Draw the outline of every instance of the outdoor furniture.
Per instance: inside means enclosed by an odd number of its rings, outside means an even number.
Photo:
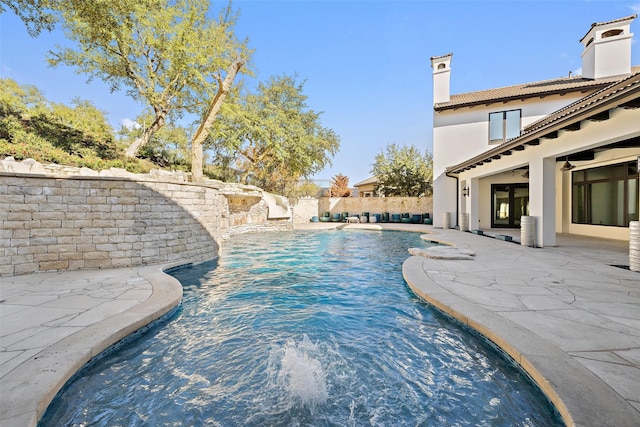
[[[342,217],[340,213],[335,213],[332,218],[331,221],[332,222],[342,222]]]
[[[320,222],[330,222],[331,218],[330,217],[330,212],[324,212],[320,218]]]
[[[389,221],[389,214],[390,213],[386,212],[382,214],[381,222],[384,223],[390,222]]]
[[[404,223],[411,223],[412,221],[412,220],[409,213],[405,213],[401,214],[401,222]]]
[[[421,214],[413,214],[412,219],[412,223],[418,224],[423,222],[423,219]]]
[[[349,216],[351,217],[347,217],[346,222],[349,223],[360,223],[360,218],[357,216]]]
[[[434,223],[433,222],[432,218],[431,218],[429,213],[424,213],[423,216],[423,220],[424,224],[430,225]]]
[[[394,223],[400,223],[401,221],[401,214],[391,214],[391,222]]]
[[[311,221],[311,222],[316,223],[320,220],[319,219],[318,216],[312,216]]]

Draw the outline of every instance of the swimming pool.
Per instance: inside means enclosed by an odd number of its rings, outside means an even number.
[[[182,309],[170,322],[150,330],[87,368],[56,398],[41,421],[42,426],[65,425],[322,426],[475,425],[506,426],[563,425],[541,392],[516,368],[483,341],[432,310],[409,290],[402,277],[401,267],[409,247],[426,246],[417,233],[333,230],[242,235],[223,245],[219,260],[173,272],[185,287]]]

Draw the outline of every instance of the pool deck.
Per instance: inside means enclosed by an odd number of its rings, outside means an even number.
[[[628,265],[628,242],[558,235],[558,246],[551,248],[530,248],[495,238],[413,224],[364,224],[314,223],[295,227],[301,229],[345,228],[402,229],[425,233],[425,239],[443,242],[474,253],[470,260],[458,260],[410,256],[402,267],[408,285],[420,296],[441,310],[484,335],[498,345],[526,370],[557,407],[567,424],[579,426],[638,426],[640,418],[640,274],[611,265]],[[35,425],[51,400],[66,381],[90,359],[118,340],[167,313],[180,303],[182,292],[180,284],[161,270],[168,266],[149,266],[137,268],[35,274],[0,278],[0,425],[6,427]],[[487,230],[487,235],[506,234],[499,230]]]

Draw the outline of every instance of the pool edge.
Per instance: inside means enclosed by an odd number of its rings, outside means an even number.
[[[182,300],[183,289],[179,281],[168,274],[163,272],[172,265],[163,265],[143,266],[136,269],[136,274],[151,285],[152,293],[145,301],[126,310],[112,315],[72,334],[39,352],[9,373],[11,377],[24,378],[23,384],[28,382],[29,389],[36,391],[27,402],[20,402],[26,410],[15,416],[2,420],[4,426],[37,426],[52,401],[65,384],[90,361],[116,343],[162,317],[178,307]],[[42,393],[36,392],[42,389]]]
[[[411,256],[403,262],[402,270],[404,279],[412,291],[419,297],[440,311],[481,335],[515,361],[518,365],[534,382],[556,409],[566,426],[585,426],[589,425],[614,426],[621,415],[628,420],[635,410],[614,390],[605,382],[557,347],[529,330],[496,313],[490,311],[453,293],[434,282],[424,273],[423,264],[428,259],[418,256]]]

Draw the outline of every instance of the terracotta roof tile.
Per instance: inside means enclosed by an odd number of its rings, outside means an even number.
[[[566,77],[529,83],[460,94],[451,95],[449,102],[443,103],[438,103],[434,105],[434,110],[439,111],[477,105],[516,99],[521,99],[554,94],[577,92],[588,90],[596,90],[619,81],[628,76],[618,76],[596,79],[587,79],[580,76],[574,77]],[[640,71],[640,66],[636,66],[632,68],[632,75]]]
[[[517,146],[521,146],[539,134],[544,136],[544,132],[551,131],[572,121],[579,121],[585,111],[592,111],[600,106],[608,104],[611,99],[614,106],[618,106],[624,97],[636,99],[640,96],[640,67],[634,67],[634,73],[623,78],[619,77],[611,84],[593,93],[588,95],[526,127],[521,135],[480,154],[462,163],[445,168],[447,173],[458,173],[470,167],[474,167],[506,151],[512,150]]]
[[[615,23],[622,22],[635,19],[638,15],[636,14],[628,16],[609,21],[603,22],[596,22],[591,24],[591,26],[585,35],[580,40],[580,42],[582,42],[593,28],[595,27],[602,26]]]

